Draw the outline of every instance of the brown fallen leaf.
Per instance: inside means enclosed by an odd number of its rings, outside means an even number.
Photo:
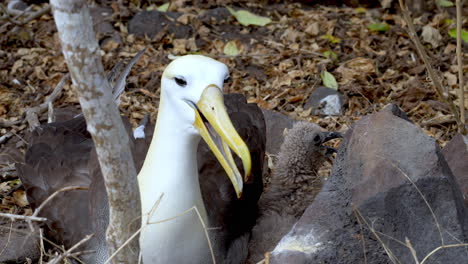
[[[363,80],[369,74],[375,73],[375,66],[373,60],[366,58],[361,57],[357,57],[346,62],[339,66],[336,71],[342,75],[341,77],[340,84],[347,84],[355,79],[359,79]]]
[[[27,200],[25,191],[21,190],[16,190],[18,191],[13,192],[13,199],[15,204],[20,207],[25,207],[30,204],[29,203]]]

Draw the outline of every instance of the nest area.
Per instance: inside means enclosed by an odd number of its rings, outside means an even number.
[[[167,56],[194,53],[205,54],[226,63],[231,71],[231,82],[224,88],[229,92],[243,93],[248,100],[264,108],[284,113],[292,118],[315,122],[328,131],[344,131],[364,115],[376,112],[389,103],[395,103],[403,109],[412,120],[443,145],[457,132],[456,124],[447,104],[439,99],[406,30],[406,25],[401,15],[390,8],[369,9],[345,7],[308,6],[297,3],[265,4],[227,1],[220,4],[215,1],[170,7],[183,15],[172,21],[178,25],[190,26],[191,30],[183,36],[166,28],[151,38],[129,34],[128,23],[135,14],[154,8],[153,4],[142,1],[130,1],[124,6],[109,4],[112,14],[106,18],[119,40],[97,30],[97,37],[101,44],[101,52],[104,68],[109,70],[120,61],[127,61],[143,48],[147,48],[146,52],[133,68],[127,79],[127,87],[121,99],[120,110],[136,126],[148,112],[154,122],[158,110],[160,79],[163,70],[170,60]],[[1,204],[0,211],[18,214],[31,214],[24,192],[15,176],[11,161],[21,156],[25,149],[28,124],[23,122],[27,110],[44,102],[67,71],[52,15],[48,13],[19,26],[5,20],[0,21],[0,136],[10,135],[1,145],[0,167],[3,176],[0,185]],[[456,16],[450,10],[435,8],[414,18],[418,35],[422,35],[426,26],[432,27],[440,35],[422,37],[433,67],[438,70],[447,93],[457,102],[457,68],[455,51],[456,40],[448,35]],[[320,74],[326,70],[338,81],[338,90],[346,98],[342,115],[330,117],[312,116],[310,110],[304,110],[304,105],[312,92],[323,83]],[[213,12],[225,6],[245,9],[259,15],[271,18],[273,22],[265,26],[243,26],[228,12]],[[69,82],[53,103],[55,109],[67,107],[79,110],[79,103]],[[235,43],[239,54],[235,56],[225,55],[226,43]],[[384,31],[374,30],[369,26],[385,22],[389,27]],[[33,11],[45,8],[48,4],[32,6]],[[331,165],[318,173],[326,177]],[[39,116],[40,122],[47,122],[47,113]]]

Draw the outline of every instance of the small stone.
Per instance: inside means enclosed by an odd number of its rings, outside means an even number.
[[[330,88],[324,87],[317,87],[311,94],[304,106],[304,110],[312,108],[312,115],[324,115],[326,116],[331,115],[342,115],[342,108],[344,100],[344,96],[336,90]]]

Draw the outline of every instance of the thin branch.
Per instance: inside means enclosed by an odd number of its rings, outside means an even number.
[[[54,111],[53,104],[54,103],[50,102],[48,104],[48,123],[51,123],[55,122]]]
[[[67,73],[62,78],[56,86],[53,91],[46,99],[43,103],[37,106],[30,108],[29,107],[26,111],[26,119],[28,122],[31,130],[40,125],[37,115],[42,113],[46,111],[48,108],[50,103],[53,103],[56,98],[60,95],[62,91],[64,86],[69,79],[70,75],[71,74]]]
[[[414,44],[419,55],[423,61],[429,76],[433,82],[436,92],[441,100],[445,103],[447,103],[456,121],[459,131],[465,131],[464,125],[461,122],[459,114],[457,108],[454,103],[450,98],[449,95],[444,94],[444,90],[441,82],[439,77],[436,73],[428,59],[429,58],[425,50],[418,37],[411,17],[407,7],[403,0],[399,0],[400,7],[402,11],[403,16],[408,26],[408,32],[410,37]]]
[[[0,256],[2,255],[5,250],[9,245],[10,243],[11,237],[13,226],[13,221],[10,221],[10,227],[7,240],[4,246],[0,252]]]
[[[0,137],[0,144],[4,143],[4,142],[13,136],[13,133],[9,132],[4,135]]]
[[[40,246],[40,255],[39,264],[42,264],[43,262],[43,258],[45,250],[43,238],[43,230],[41,227],[39,230],[39,234],[40,238],[39,236]]]
[[[33,217],[36,217],[46,204],[49,202],[60,193],[62,192],[74,190],[86,190],[90,189],[88,187],[78,186],[69,186],[60,189],[56,191],[45,200],[41,203],[39,207],[37,207],[33,215]]]
[[[29,222],[33,221],[42,222],[47,221],[47,218],[34,216],[30,216],[20,215],[5,213],[0,213],[0,217],[10,218],[12,220],[23,220]]]
[[[35,19],[45,14],[50,12],[51,9],[49,5],[33,13],[22,21],[19,21],[14,18],[11,17],[12,10],[7,10],[4,6],[0,4],[0,7],[5,14],[6,15],[1,18],[6,19],[10,22],[18,26],[22,26]],[[18,17],[26,13],[22,11],[19,12],[16,14]]]
[[[462,40],[461,36],[462,20],[462,4],[460,0],[456,0],[456,11],[457,39],[456,52],[458,68],[459,94],[460,106],[459,104],[460,112],[460,117],[462,126],[462,129],[459,128],[459,133],[466,134],[467,132],[465,126],[466,121],[465,116],[464,88],[463,68],[462,53],[461,44]]]
[[[26,121],[23,117],[22,119],[14,121],[0,121],[0,127],[6,128],[17,125],[24,123]]]

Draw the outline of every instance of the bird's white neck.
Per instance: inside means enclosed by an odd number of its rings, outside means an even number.
[[[194,210],[181,216],[177,216],[193,207],[197,208],[204,222],[208,225],[205,207],[202,198],[198,179],[197,158],[196,154],[200,136],[190,132],[186,124],[179,120],[171,108],[166,106],[161,98],[157,123],[150,147],[142,169],[138,177],[141,197],[143,215],[142,220],[143,227],[140,239],[140,244],[144,263],[210,263],[204,262],[209,254],[209,250],[202,225],[199,218]],[[148,215],[158,200],[161,194],[165,194],[152,215]],[[149,219],[149,223],[176,217],[176,218],[162,223],[145,225]],[[199,256],[199,262],[193,260]]]

